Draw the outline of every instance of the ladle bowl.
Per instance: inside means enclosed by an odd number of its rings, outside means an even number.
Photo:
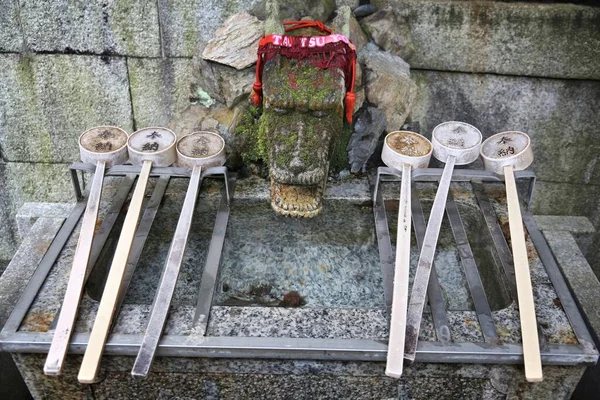
[[[533,162],[533,153],[529,136],[523,132],[515,131],[506,131],[494,135],[485,140],[481,148],[481,153],[486,169],[500,175],[504,175],[505,179],[510,231],[518,299],[526,380],[530,382],[538,382],[543,380],[538,334],[530,272],[522,218],[516,183],[513,170],[521,170],[526,168]]]
[[[504,167],[510,165],[515,170],[522,170],[530,166],[533,161],[533,152],[529,136],[522,132],[516,131],[509,131],[496,134],[485,140],[481,148],[481,154],[484,164],[485,169],[500,175],[505,175]]]
[[[98,126],[90,129],[81,134],[78,140],[82,162],[95,164],[96,168],[89,192],[87,205],[83,218],[77,245],[73,259],[73,263],[63,303],[46,361],[44,367],[44,374],[49,375],[60,375],[77,315],[78,306],[82,296],[86,273],[88,267],[102,190],[105,168],[125,163],[128,157],[127,144],[128,136],[126,132],[120,128],[112,126]]]
[[[428,166],[432,152],[432,144],[424,137],[416,133],[407,131],[396,131],[387,135],[385,139],[381,157],[383,162],[388,166],[402,171],[402,176],[399,208],[396,251],[391,315],[386,370],[386,375],[396,378],[400,378],[403,370],[408,297],[410,260],[411,214],[411,168],[424,168]]]
[[[134,133],[129,137],[127,144],[130,160],[135,165],[141,165],[141,169],[135,189],[131,199],[109,272],[92,330],[78,376],[79,383],[91,383],[95,381],[104,348],[119,299],[119,294],[140,215],[148,181],[153,164],[162,167],[166,167],[176,162],[176,153],[175,149],[176,137],[175,133],[169,129],[158,127],[142,128]]]
[[[182,209],[167,258],[148,324],[136,359],[131,373],[134,378],[142,378],[146,377],[150,369],[167,317],[185,252],[201,180],[202,168],[223,165],[226,160],[224,140],[217,134],[205,131],[198,131],[183,137],[178,141],[176,147],[179,166],[192,168],[190,181]]]
[[[420,254],[412,289],[407,313],[406,330],[405,357],[410,360],[415,360],[419,333],[424,306],[426,304],[427,288],[434,259],[437,243],[445,209],[453,171],[455,165],[466,165],[478,159],[482,137],[480,130],[471,125],[463,122],[449,121],[440,124],[433,129],[432,136],[433,156],[446,164],[443,171],[431,211]]]

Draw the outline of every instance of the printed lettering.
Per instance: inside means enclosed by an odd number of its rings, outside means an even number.
[[[153,132],[147,135],[146,137],[152,139],[154,139],[162,137],[162,135],[156,131],[153,131]]]
[[[310,48],[315,47],[315,37],[310,37],[309,41],[309,45],[308,47]]]
[[[96,143],[95,148],[96,151],[99,152],[104,152],[111,151],[112,149],[112,143],[108,142],[105,142],[101,143]]]
[[[321,36],[317,37],[316,38],[316,45],[319,47],[323,47],[325,44],[325,37]]]
[[[273,43],[276,45],[280,45],[282,37],[281,35],[273,35]]]
[[[302,47],[306,47],[306,43],[308,40],[308,38],[304,37],[302,37],[301,40],[301,45]]]
[[[291,42],[289,37],[285,36],[283,38],[283,43],[282,45],[286,47],[290,47],[291,46]]]

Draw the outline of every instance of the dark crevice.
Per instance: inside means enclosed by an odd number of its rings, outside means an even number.
[[[410,66],[410,71],[420,71],[429,72],[450,73],[462,74],[481,75],[491,75],[503,77],[524,78],[538,79],[559,80],[563,80],[587,82],[596,82],[600,80],[600,79],[581,78],[559,77],[555,77],[532,75],[528,75],[508,74],[493,72],[481,72],[465,71],[447,70],[426,68],[422,68]]]
[[[126,69],[127,73],[127,82],[129,99],[131,110],[132,122],[133,132],[137,131],[137,125],[136,121],[135,112],[131,87],[130,73],[129,66],[129,62],[128,58],[125,58]]]

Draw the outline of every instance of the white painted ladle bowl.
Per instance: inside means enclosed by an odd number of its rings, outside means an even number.
[[[543,380],[539,343],[531,279],[519,199],[513,170],[521,170],[527,168],[533,161],[533,153],[529,136],[522,132],[516,131],[508,131],[496,134],[485,140],[481,148],[481,154],[486,169],[500,175],[504,175],[505,179],[510,230],[519,308],[526,380],[532,382],[538,382]]]
[[[145,378],[149,372],[167,317],[185,252],[201,180],[202,168],[224,165],[226,159],[225,142],[218,134],[205,131],[198,131],[183,137],[178,141],[176,146],[179,166],[192,169],[189,185],[166,262],[145,334],[132,370],[132,377],[137,378]]]
[[[46,361],[44,367],[44,374],[49,375],[59,375],[67,352],[70,338],[76,318],[78,306],[82,296],[86,272],[88,266],[98,213],[105,171],[107,167],[125,163],[128,158],[127,144],[128,136],[126,132],[120,128],[112,126],[99,126],[90,129],[81,134],[78,141],[81,159],[83,162],[95,164],[96,168],[89,192],[87,205],[83,218],[78,241],[73,260],[73,264],[61,310]]]
[[[386,375],[396,378],[400,378],[403,371],[407,308],[408,300],[410,255],[411,219],[411,174],[412,168],[427,168],[432,154],[432,144],[424,137],[416,133],[407,131],[396,131],[387,135],[385,139],[381,157],[383,162],[388,166],[402,171],[402,176],[399,208],[393,294],[386,369]]]
[[[176,137],[175,133],[168,129],[157,127],[139,129],[130,136],[127,143],[130,160],[134,165],[141,165],[141,171],[131,199],[107,279],[96,317],[78,376],[79,383],[93,383],[97,374],[104,347],[116,309],[119,297],[119,291],[124,275],[140,215],[147,184],[153,164],[164,168],[176,162],[176,153],[175,149]]]
[[[443,171],[431,211],[420,254],[412,289],[407,313],[405,353],[405,357],[410,360],[415,359],[419,333],[424,306],[426,302],[427,289],[444,212],[453,171],[455,165],[465,165],[473,162],[478,158],[482,137],[481,132],[473,126],[464,122],[451,121],[440,124],[434,128],[432,135],[433,156],[446,164]]]

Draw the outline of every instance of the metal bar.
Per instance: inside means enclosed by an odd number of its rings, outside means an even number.
[[[145,378],[150,370],[157,346],[166,322],[170,306],[187,246],[189,233],[193,218],[196,201],[201,184],[201,175],[202,169],[199,165],[194,167],[177,225],[170,247],[157,292],[153,303],[149,320],[142,342],[131,373],[134,378]]]
[[[79,182],[79,179],[77,175],[77,171],[73,169],[70,169],[71,179],[75,194],[76,200],[77,201],[81,201],[83,200],[83,196]]]
[[[504,177],[485,170],[455,169],[452,173],[452,181],[457,182],[469,182],[474,180],[496,182],[504,182]],[[437,168],[426,168],[422,169],[414,169],[411,179],[415,182],[435,182],[440,180],[442,172]],[[400,171],[387,167],[379,167],[377,171],[378,180],[374,190],[374,200],[379,190],[379,183],[382,181],[398,181],[401,175]],[[515,171],[515,178],[520,179],[530,179],[527,202],[531,205],[533,194],[533,186],[535,183],[535,174],[530,170]]]
[[[152,166],[150,174],[152,176],[168,175],[172,178],[189,178],[191,175],[191,169],[178,167],[162,167]],[[132,174],[140,174],[141,170],[141,166],[125,165],[116,165],[106,170],[105,176],[120,176]],[[95,164],[94,164],[76,162],[71,164],[69,168],[72,170],[88,171],[86,172],[94,173],[95,169]],[[227,169],[228,168],[220,166],[222,167],[211,167],[203,171],[202,177],[215,176],[222,176]]]
[[[72,233],[86,207],[86,202],[77,202],[70,214],[63,224],[52,243],[43,257],[34,273],[28,283],[23,293],[9,317],[1,332],[16,332],[36,297],[47,276]]]
[[[433,263],[428,286],[427,293],[435,329],[438,340],[445,343],[451,341],[451,334],[443,295],[435,267],[435,263]],[[415,189],[412,192],[412,208],[413,222],[417,244],[420,252],[424,238],[426,229],[425,218],[418,194]]]
[[[497,343],[499,339],[494,323],[490,307],[473,253],[469,243],[465,227],[461,219],[459,211],[451,193],[449,191],[446,206],[446,211],[460,257],[462,265],[478,318],[483,336],[486,342]]]
[[[226,197],[227,196],[223,196],[218,210],[211,240],[199,287],[197,304],[193,322],[198,332],[205,333],[208,323],[214,292],[216,288],[218,272],[220,265],[222,250],[226,234],[228,220],[230,213],[230,205]],[[224,191],[231,190],[232,195],[235,187],[235,176],[229,177],[226,174],[225,179],[230,182]]]
[[[164,335],[159,344],[157,356],[178,357],[237,358],[367,361],[385,361],[387,346],[384,341],[361,339],[272,338],[268,337],[204,337],[200,340],[193,340],[188,336]],[[523,364],[522,347],[518,344],[504,344],[500,345],[466,342],[454,343],[450,346],[440,342],[419,342],[416,361],[434,363],[478,363]],[[583,345],[549,344],[542,353],[542,359],[545,365],[594,365],[598,360],[598,353]],[[47,352],[52,337],[52,333],[33,333],[18,332],[0,335],[0,350],[11,352],[40,353]],[[112,334],[106,345],[105,354],[134,356],[139,351],[142,335]],[[71,341],[69,352],[73,354],[84,354],[90,334],[75,333]]]
[[[541,261],[559,299],[567,317],[578,340],[581,345],[589,349],[596,351],[593,338],[589,332],[583,318],[556,262],[551,250],[536,223],[532,214],[528,209],[521,207],[522,217],[524,223]]]
[[[446,201],[452,176],[452,173],[456,159],[454,156],[449,156],[446,160],[446,164],[443,171],[431,210],[422,248],[420,254],[414,279],[408,308],[406,341],[405,352],[405,357],[410,360],[414,360],[416,351],[423,310],[425,305],[429,280],[440,230],[443,218]]]
[[[389,310],[392,305],[393,282],[394,272],[394,255],[392,250],[386,211],[381,191],[374,190],[375,200],[373,206],[374,215],[380,259],[380,263],[382,275],[384,296],[387,310]],[[379,186],[379,175],[377,175],[375,187]]]
[[[498,222],[498,219],[483,184],[479,182],[472,182],[472,187],[479,206],[481,210],[493,243],[499,257],[512,297],[516,302],[518,299],[516,285],[516,281],[513,262],[512,255],[505,237]]]
[[[142,217],[138,225],[132,247],[119,291],[116,312],[113,320],[113,324],[115,323],[119,314],[128,289],[142,252],[146,241],[162,200],[170,179],[170,176],[161,176],[157,181],[151,197],[146,206]]]

